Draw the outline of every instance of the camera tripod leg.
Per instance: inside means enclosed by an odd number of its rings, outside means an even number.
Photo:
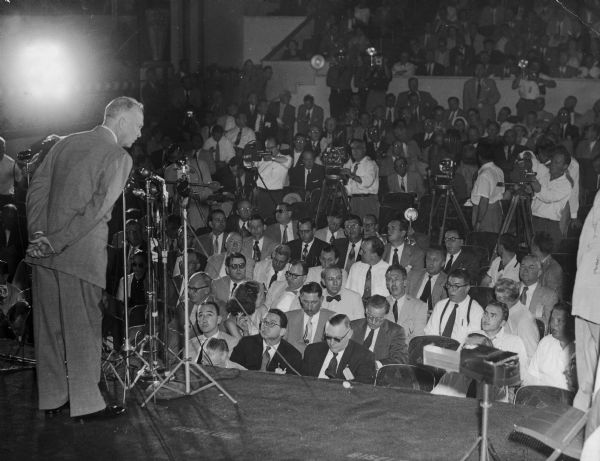
[[[428,233],[431,237],[432,232],[433,220],[433,218],[437,208],[436,203],[436,190],[437,189],[433,188],[430,205],[429,221],[428,226]]]
[[[456,211],[459,220],[462,226],[465,233],[468,233],[469,229],[469,226],[462,211],[462,209],[459,203],[453,190],[451,189],[449,192],[450,197]]]
[[[508,232],[512,221],[514,216],[518,201],[518,196],[514,195],[511,199],[510,205],[501,227],[500,230],[499,235],[501,235]]]

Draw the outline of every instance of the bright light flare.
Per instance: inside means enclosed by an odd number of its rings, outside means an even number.
[[[54,43],[40,43],[30,45],[24,49],[20,57],[19,65],[20,73],[22,78],[21,83],[26,94],[38,99],[54,100],[63,99],[67,96],[75,81],[74,68],[65,49]]]

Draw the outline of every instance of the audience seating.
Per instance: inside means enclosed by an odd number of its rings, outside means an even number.
[[[466,241],[466,244],[476,246],[483,247],[487,249],[490,259],[494,259],[496,252],[496,248],[498,237],[498,233],[492,232],[476,232],[474,231],[468,234]]]
[[[375,382],[375,386],[384,387],[392,387],[405,388],[430,392],[435,385],[436,381],[434,375],[431,371],[413,365],[403,364],[388,364],[380,368],[377,372]]]
[[[445,370],[434,367],[423,365],[423,348],[427,345],[434,345],[439,347],[453,350],[457,350],[461,346],[459,342],[451,338],[440,336],[430,335],[414,337],[410,342],[408,348],[408,363],[432,372],[436,378],[436,382],[447,371]]]
[[[494,288],[481,286],[472,286],[469,291],[469,296],[474,299],[483,307],[487,306],[490,301],[494,299]]]
[[[572,405],[574,393],[563,389],[549,386],[532,386],[521,386],[516,392],[514,402],[515,405],[521,405],[530,406],[538,408],[544,408],[548,406],[552,406],[558,404]]]

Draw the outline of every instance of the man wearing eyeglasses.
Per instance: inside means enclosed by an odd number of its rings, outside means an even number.
[[[276,308],[286,312],[290,310],[300,308],[298,297],[300,288],[304,285],[308,271],[306,264],[302,261],[298,260],[292,260],[285,274],[285,281],[277,281],[272,284],[267,293],[265,303],[268,308]]]
[[[336,239],[343,239],[346,237],[344,231],[342,227],[344,220],[340,212],[334,210],[327,215],[327,226],[319,229],[315,233],[315,237],[328,243],[334,246]]]
[[[235,210],[227,219],[226,232],[238,232],[243,238],[250,237],[249,220],[252,215],[252,206],[249,200],[240,200],[236,205]]]
[[[314,237],[315,231],[315,225],[312,218],[302,218],[299,222],[298,227],[299,239],[293,240],[289,245],[293,259],[299,259],[305,262],[309,268],[319,265],[319,258],[321,251],[326,244],[326,243]]]
[[[290,311],[286,314],[288,318],[288,326],[285,338],[289,342],[303,354],[308,344],[322,341],[327,320],[335,314],[333,311],[321,308],[323,300],[323,291],[319,283],[314,282],[310,282],[301,287],[299,298],[301,309],[295,309]]]
[[[351,267],[346,284],[346,288],[356,291],[365,299],[377,294],[386,297],[390,295],[385,283],[385,275],[389,264],[383,261],[384,245],[382,241],[376,237],[369,237],[362,240],[361,251],[361,261],[355,263]]]
[[[447,252],[444,267],[444,273],[449,274],[456,269],[462,268],[467,270],[468,273],[471,280],[475,280],[477,278],[479,269],[478,258],[474,253],[467,249],[463,249],[464,241],[464,235],[457,229],[447,229],[444,235],[444,241]]]
[[[343,259],[344,260],[340,260],[339,266],[349,272],[350,268],[356,261],[360,261],[360,252],[363,235],[362,219],[356,215],[349,215],[346,219],[344,225],[344,231],[347,238],[341,239],[337,239],[334,243]]]
[[[386,364],[400,363],[407,363],[408,346],[407,345],[406,335],[403,327],[385,318],[390,312],[390,305],[384,296],[374,295],[366,301],[366,318],[352,321],[351,325],[354,340],[358,343],[369,349],[375,356],[377,369]]]
[[[290,248],[286,245],[281,244],[276,246],[270,256],[259,262],[255,265],[253,280],[264,285],[268,290],[276,281],[286,281],[285,275],[289,268],[289,263],[291,255]]]
[[[264,235],[266,228],[264,220],[260,214],[253,214],[249,221],[249,227],[251,236],[244,239],[242,246],[242,253],[246,257],[246,261],[253,260],[255,265],[270,255],[274,249],[276,245],[274,241]]]
[[[288,325],[286,314],[278,309],[270,309],[262,321],[259,334],[243,337],[232,352],[230,360],[239,364],[250,370],[258,370],[283,374],[287,373],[291,374],[300,373],[302,362],[302,354],[283,338],[286,333],[286,329]]]
[[[190,356],[194,363],[201,363],[201,356],[204,345],[210,338],[224,339],[227,343],[230,352],[237,345],[238,339],[220,330],[219,327],[222,321],[218,306],[215,302],[207,301],[198,306],[190,317],[192,333],[190,339]],[[187,290],[194,289],[190,285]]]
[[[288,203],[282,202],[277,205],[275,212],[275,218],[276,222],[268,226],[265,235],[275,242],[285,244],[294,240],[299,237],[297,230],[298,221],[292,220],[292,212]]]
[[[225,306],[228,300],[231,298],[235,288],[245,281],[246,281],[246,259],[244,255],[240,253],[233,253],[227,256],[225,260],[226,271],[227,275],[214,280],[212,285],[213,295],[219,305],[221,314],[224,318],[226,315]]]
[[[369,349],[351,340],[353,334],[348,316],[338,313],[329,319],[325,327],[325,341],[309,344],[305,350],[302,367],[302,375],[317,377],[321,379],[343,379],[349,381],[355,381],[367,384],[373,384],[375,376],[375,357]]]
[[[352,290],[343,287],[343,270],[338,267],[333,266],[323,270],[321,274],[321,284],[325,287],[323,307],[336,313],[340,313],[346,315],[352,320],[364,318],[364,306],[360,294]]]
[[[227,275],[225,261],[228,256],[234,253],[239,253],[241,252],[243,240],[241,235],[237,232],[231,232],[227,237],[225,244],[226,251],[223,253],[215,254],[209,257],[206,266],[205,271],[213,280]],[[252,279],[254,268],[254,260],[248,260],[246,266],[246,279]]]
[[[470,287],[470,280],[468,272],[464,269],[456,269],[449,274],[446,286],[449,298],[439,301],[435,306],[424,331],[425,335],[436,335],[450,337],[462,343],[465,340],[469,333],[478,331],[481,327],[481,320],[483,316],[483,310],[479,303],[468,295]]]
[[[406,223],[399,219],[392,219],[387,226],[388,234],[387,238],[388,242],[385,246],[383,260],[391,265],[394,264],[403,266],[409,272],[412,270],[421,270],[424,266],[424,252],[417,246],[406,243],[407,230],[408,230]]]

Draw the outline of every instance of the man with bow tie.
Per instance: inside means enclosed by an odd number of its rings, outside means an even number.
[[[322,307],[331,311],[347,315],[351,320],[364,318],[364,306],[360,294],[347,288],[342,287],[343,280],[342,269],[335,267],[330,267],[322,271],[321,278],[321,282],[325,287],[324,298]]]

